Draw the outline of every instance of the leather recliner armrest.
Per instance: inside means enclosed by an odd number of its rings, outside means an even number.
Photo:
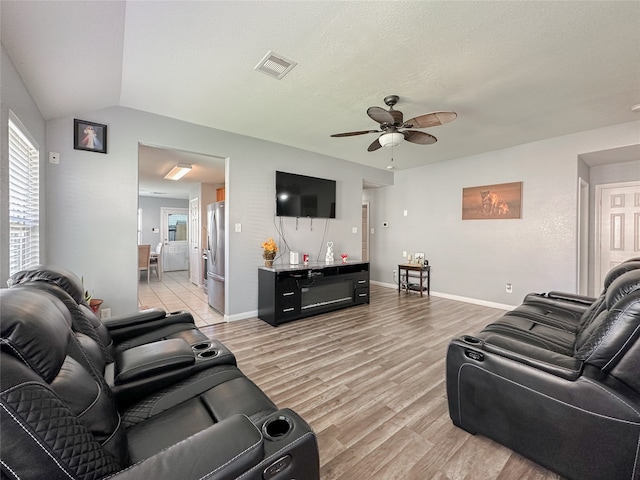
[[[108,330],[110,334],[116,342],[136,336],[142,335],[150,331],[157,330],[165,326],[179,324],[186,324],[196,326],[192,315],[186,311],[175,312],[167,314],[163,309],[153,308],[126,315],[114,317],[103,320],[103,324]]]
[[[596,299],[596,298],[588,296],[565,292],[551,291],[547,293],[547,297],[552,299],[556,299],[574,302],[586,305],[587,306],[591,305]]]
[[[568,380],[576,380],[581,374],[583,366],[583,362],[575,358],[547,350],[513,339],[503,336],[494,334],[490,334],[484,338],[482,350],[501,356]]]
[[[234,479],[244,472],[259,464],[263,456],[263,437],[254,424],[245,415],[236,415],[207,428],[200,432],[110,477],[114,480],[131,480],[159,478],[166,480],[197,480],[205,477],[209,480],[221,480]]]
[[[167,339],[135,347],[118,353],[116,360],[114,384],[118,385],[142,378],[149,377],[168,370],[184,367],[195,363],[195,355],[190,345],[184,339]]]

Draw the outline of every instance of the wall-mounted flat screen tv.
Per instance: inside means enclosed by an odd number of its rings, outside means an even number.
[[[336,181],[277,171],[276,172],[276,216],[324,218],[335,218],[336,194]]]

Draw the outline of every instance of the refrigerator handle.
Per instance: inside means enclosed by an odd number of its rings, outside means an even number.
[[[213,243],[212,247],[209,251],[213,254],[212,265],[217,265],[217,231],[218,227],[217,222],[217,212],[215,208],[214,208],[212,216],[211,229],[213,230],[210,233],[211,242]]]

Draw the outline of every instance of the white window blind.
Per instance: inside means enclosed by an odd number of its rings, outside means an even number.
[[[9,119],[9,208],[10,230],[10,275],[39,263],[39,151],[21,130],[16,123]]]

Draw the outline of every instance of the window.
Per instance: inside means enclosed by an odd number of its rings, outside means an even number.
[[[19,128],[19,122],[9,118],[9,211],[10,235],[9,244],[10,266],[10,275],[39,263],[39,152],[25,132],[24,128]]]

